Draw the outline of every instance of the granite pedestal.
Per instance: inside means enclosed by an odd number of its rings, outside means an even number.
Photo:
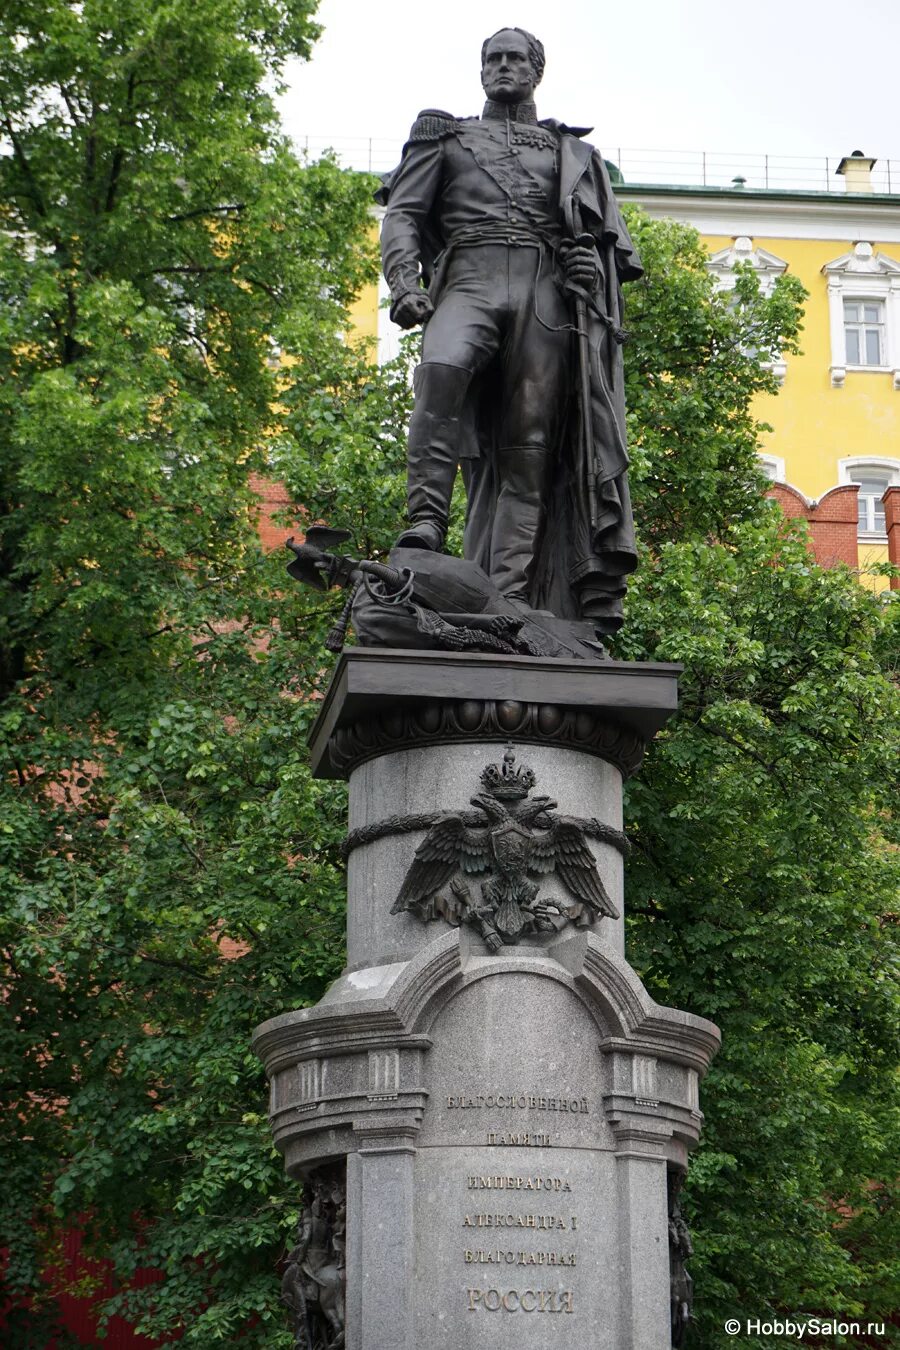
[[[259,1027],[254,1043],[270,1078],[273,1134],[292,1178],[347,1186],[336,1264],[346,1267],[346,1350],[551,1350],[668,1350],[685,1277],[670,1270],[673,1201],[701,1126],[698,1086],[720,1039],[711,1022],[654,1003],[623,956],[621,780],[638,769],[644,747],[677,705],[677,667],[356,649],[342,656],[310,741],[315,773],[350,778],[347,969],[316,1007],[283,1014]],[[416,852],[437,820],[467,812],[487,765],[501,765],[511,745],[518,771],[528,769],[560,815],[578,821],[617,918],[569,921],[562,903],[553,923],[491,944],[475,923],[392,910]],[[540,897],[559,902],[565,887],[553,872],[540,877]]]

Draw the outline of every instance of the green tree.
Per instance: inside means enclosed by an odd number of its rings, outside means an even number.
[[[262,1119],[259,1070],[248,1054],[249,1029],[273,1009],[316,998],[340,965],[339,794],[310,786],[302,749],[310,709],[304,696],[324,678],[316,634],[329,616],[281,594],[283,572],[260,552],[249,474],[263,470],[279,427],[279,346],[308,405],[311,450],[330,425],[335,388],[348,410],[375,381],[365,355],[343,340],[348,301],[374,269],[367,236],[371,183],[327,161],[303,165],[281,135],[271,99],[287,57],[306,56],[316,32],[306,0],[44,0],[11,0],[0,16],[0,725],[5,766],[0,793],[0,941],[4,962],[0,1060],[15,1110],[4,1112],[2,1225],[8,1294],[32,1299],[14,1315],[16,1344],[39,1344],[59,1280],[59,1232],[83,1225],[88,1248],[115,1260],[124,1312],[149,1332],[184,1329],[189,1343],[288,1344],[271,1275],[297,1206],[282,1184]],[[127,1276],[139,1264],[163,1270],[166,1282],[131,1298]]]
[[[726,1346],[725,1318],[801,1313],[886,1321],[900,1294],[895,1196],[898,1116],[896,946],[892,938],[900,876],[896,811],[900,714],[897,682],[899,610],[867,593],[847,569],[825,571],[812,564],[803,527],[787,528],[778,510],[761,496],[751,395],[775,384],[758,358],[797,341],[797,287],[783,287],[765,304],[750,274],[739,277],[736,306],[711,293],[693,231],[635,221],[649,274],[628,309],[635,340],[629,372],[636,505],[644,546],[616,656],[684,662],[679,716],[653,747],[626,795],[626,827],[635,846],[626,876],[629,956],[657,999],[707,1015],[721,1026],[725,1041],[704,1088],[704,1145],[689,1177],[687,1203],[697,1232],[698,1346]],[[759,1344],[773,1347],[792,1343],[776,1337]]]
[[[10,771],[0,786],[0,938],[6,970],[0,1061],[17,1107],[1,1122],[8,1165],[0,1204],[11,1292],[33,1297],[12,1344],[34,1344],[41,1308],[51,1310],[60,1228],[80,1223],[89,1249],[113,1260],[121,1288],[110,1305],[151,1335],[180,1330],[188,1344],[291,1345],[273,1271],[297,1217],[297,1197],[270,1148],[261,1071],[247,1050],[251,1028],[269,1014],[316,999],[342,966],[344,791],[310,781],[303,745],[330,667],[322,642],[342,600],[285,588],[281,561],[263,558],[254,537],[250,471],[277,470],[312,517],[349,527],[366,554],[389,546],[402,500],[405,364],[379,372],[342,336],[346,302],[369,272],[366,179],[297,161],[280,136],[268,94],[287,55],[308,53],[311,5],[261,0],[14,2],[0,16],[2,427],[1,733]],[[788,279],[767,299],[743,275],[735,306],[714,293],[694,234],[634,217],[648,280],[630,289],[628,371],[635,493],[644,549],[616,656],[684,660],[684,708],[628,791],[630,954],[655,996],[716,1018],[727,1040],[705,1090],[706,1141],[690,1181],[703,1346],[722,1346],[724,1316],[794,1308],[885,1311],[893,1241],[883,1211],[890,1174],[888,894],[895,871],[896,609],[883,609],[844,572],[822,573],[762,496],[751,397],[772,382],[756,355],[797,340],[799,291]],[[127,1278],[140,1265],[160,1270],[162,1282],[135,1290]]]

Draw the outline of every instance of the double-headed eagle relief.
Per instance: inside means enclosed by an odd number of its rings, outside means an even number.
[[[436,823],[419,846],[391,912],[413,911],[425,922],[439,916],[453,924],[468,923],[481,933],[491,951],[518,942],[525,935],[556,931],[569,922],[584,928],[604,916],[615,918],[619,916],[603,885],[579,820],[556,814],[557,803],[544,795],[528,797],[537,780],[532,769],[517,765],[514,750],[508,746],[501,765],[489,764],[480,776],[484,790],[470,799],[475,811],[448,814]],[[571,899],[540,897],[540,878],[554,871],[570,893]]]

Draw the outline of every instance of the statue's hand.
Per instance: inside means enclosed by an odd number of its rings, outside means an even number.
[[[599,272],[598,262],[595,249],[578,244],[569,244],[563,243],[560,252],[561,260],[568,280],[579,285],[588,290],[592,290],[596,284]]]
[[[402,329],[410,329],[427,320],[434,311],[434,306],[425,291],[417,290],[409,292],[398,300],[392,308],[392,318]]]

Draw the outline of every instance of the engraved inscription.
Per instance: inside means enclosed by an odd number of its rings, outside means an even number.
[[[469,1175],[467,1179],[467,1190],[495,1189],[508,1190],[571,1192],[572,1188],[569,1182],[564,1178],[548,1176],[543,1177],[501,1176],[491,1176]]]
[[[462,1227],[492,1228],[497,1227],[515,1227],[547,1230],[552,1229],[566,1229],[567,1225],[564,1217],[551,1215],[519,1214],[501,1214],[479,1213],[464,1216]],[[577,1226],[573,1217],[572,1228]]]
[[[576,1253],[510,1251],[475,1249],[465,1249],[464,1254],[465,1264],[507,1264],[525,1266],[541,1265],[556,1266],[576,1266]]]
[[[468,1300],[468,1311],[508,1312],[541,1313],[574,1313],[574,1296],[571,1290],[509,1290],[503,1293],[496,1289],[481,1290],[469,1288],[466,1292]]]
[[[586,1097],[566,1097],[520,1093],[516,1094],[493,1093],[472,1095],[464,1094],[447,1096],[447,1109],[524,1109],[581,1114],[589,1114],[588,1101]],[[655,1070],[655,1061],[648,1061],[653,1064]]]
[[[499,1132],[488,1131],[486,1139],[486,1143],[491,1146],[515,1146],[546,1147],[552,1146],[552,1139],[547,1133],[530,1131],[512,1132]]]
[[[468,1289],[466,1290],[468,1312],[574,1313],[574,1292],[570,1290],[525,1289]],[[556,1214],[475,1212],[463,1214],[462,1227],[469,1230],[507,1230],[506,1240],[516,1242],[512,1230],[517,1230],[518,1240],[527,1240],[525,1230],[557,1233],[578,1231],[578,1216]],[[570,1250],[530,1250],[517,1248],[480,1248],[473,1245],[462,1248],[464,1266],[489,1266],[555,1268],[574,1268],[577,1264],[577,1252]],[[545,1199],[573,1192],[570,1182],[565,1177],[514,1175],[467,1175],[466,1192],[501,1191],[509,1193],[511,1202],[516,1192],[523,1201],[528,1192],[540,1192]],[[466,1235],[468,1242],[476,1240],[474,1232]],[[498,1241],[504,1240],[498,1232]]]

